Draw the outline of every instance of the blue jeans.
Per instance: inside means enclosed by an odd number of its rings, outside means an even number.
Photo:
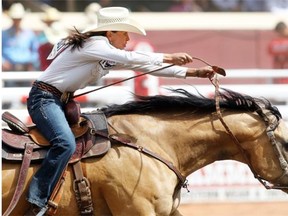
[[[53,190],[66,167],[69,160],[76,148],[76,143],[75,138],[65,117],[64,111],[63,109],[64,105],[59,98],[48,92],[39,89],[32,86],[27,103],[28,110],[33,122],[34,122],[39,130],[50,143],[51,145],[42,164],[33,177],[29,188],[27,200],[31,203],[35,204],[40,207],[45,207]]]

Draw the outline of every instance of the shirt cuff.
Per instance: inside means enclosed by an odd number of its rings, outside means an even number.
[[[174,77],[178,78],[182,78],[185,79],[186,77],[187,72],[188,68],[187,67],[177,66],[173,66],[174,73]]]

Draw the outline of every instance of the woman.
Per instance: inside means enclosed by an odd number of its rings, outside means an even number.
[[[33,178],[31,182],[28,194],[28,200],[32,205],[26,215],[36,215],[40,210],[40,215],[45,212],[48,200],[56,184],[75,150],[75,140],[65,116],[63,107],[68,98],[66,93],[73,92],[92,83],[109,73],[109,70],[128,69],[145,72],[153,70],[162,66],[166,63],[178,65],[183,65],[192,62],[192,57],[185,53],[164,54],[160,53],[142,52],[129,52],[124,50],[126,44],[129,40],[128,32],[131,32],[146,35],[145,30],[137,23],[129,18],[129,12],[126,8],[118,7],[100,8],[98,15],[98,26],[90,28],[82,33],[76,32],[65,39],[61,42],[55,45],[48,58],[53,60],[49,67],[44,72],[34,83],[29,95],[28,104],[28,111],[33,121],[41,132],[49,141],[52,146],[49,150],[41,166]],[[213,76],[213,71],[211,67],[206,67],[198,69],[181,67],[182,66],[174,66],[155,72],[154,75],[184,78],[187,76],[208,77]]]

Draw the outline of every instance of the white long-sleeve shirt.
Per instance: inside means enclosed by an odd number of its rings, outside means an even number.
[[[40,76],[38,80],[52,85],[62,92],[68,91],[69,92],[73,92],[79,89],[83,88],[99,79],[109,73],[109,70],[124,70],[122,69],[134,70],[142,72],[147,72],[164,66],[168,64],[163,63],[163,53],[157,53],[119,50],[111,45],[106,37],[100,36],[94,36],[87,39],[82,48],[71,51],[71,46],[65,49],[55,58],[50,65]],[[171,77],[186,78],[187,67],[173,66],[153,73],[153,75],[167,77]],[[53,58],[56,53],[52,51],[49,58]],[[55,46],[56,49],[57,44]]]

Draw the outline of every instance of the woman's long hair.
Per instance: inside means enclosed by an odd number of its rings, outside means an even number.
[[[74,26],[75,31],[72,32],[68,37],[64,38],[65,43],[69,46],[72,46],[71,50],[79,49],[83,47],[85,40],[93,36],[105,36],[106,38],[106,31],[98,32],[87,32],[83,33],[79,32]]]

